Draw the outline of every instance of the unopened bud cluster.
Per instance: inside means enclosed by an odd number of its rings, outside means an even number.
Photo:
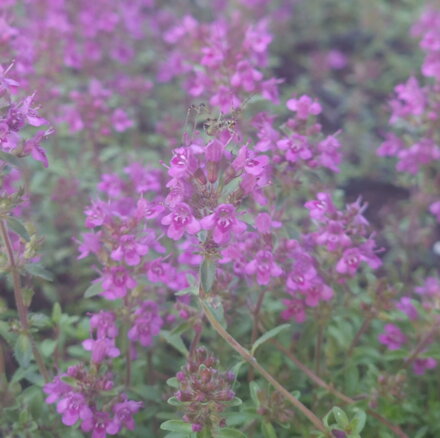
[[[224,427],[225,421],[221,414],[227,406],[227,402],[232,401],[236,395],[231,388],[232,383],[235,377],[233,373],[229,372],[222,372],[217,369],[218,360],[204,348],[200,346],[188,360],[187,364],[178,372],[176,376],[179,383],[179,389],[174,396],[181,402],[184,409],[184,421],[191,423],[194,431],[199,431],[206,427],[211,430],[217,427]]]

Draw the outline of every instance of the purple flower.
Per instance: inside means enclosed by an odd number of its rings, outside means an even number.
[[[76,423],[79,419],[86,420],[92,417],[93,413],[89,407],[85,398],[82,394],[71,392],[64,398],[58,402],[57,407],[57,412],[62,415],[62,422],[67,426],[71,426]]]
[[[152,337],[158,335],[163,324],[163,320],[159,313],[158,305],[152,301],[146,301],[135,311],[136,317],[133,324],[128,333],[128,338],[133,341],[139,341],[144,346],[148,346],[152,344]]]
[[[304,95],[297,99],[293,98],[287,101],[286,105],[289,110],[296,112],[299,119],[306,120],[308,119],[309,115],[316,115],[320,114],[322,109],[320,104],[312,100],[308,95]]]
[[[107,269],[104,273],[102,277],[102,283],[104,291],[102,293],[103,296],[110,300],[113,300],[124,297],[127,293],[127,291],[134,288],[137,284],[134,278],[131,276],[126,268],[122,266],[114,266]]]
[[[52,382],[46,383],[43,388],[44,392],[49,395],[48,396],[45,401],[45,402],[49,404],[53,403],[65,394],[71,391],[72,387],[68,384],[62,381],[61,378],[66,375],[64,373],[63,375],[55,377]]]
[[[384,328],[384,333],[380,334],[378,338],[379,342],[386,346],[390,350],[396,350],[401,348],[402,344],[406,342],[406,338],[402,331],[396,325],[392,324],[386,324]]]
[[[293,318],[297,323],[301,323],[305,321],[306,317],[304,302],[301,300],[293,298],[288,299],[283,299],[282,302],[287,308],[281,312],[281,317],[285,320],[289,320]]]
[[[209,230],[213,230],[213,240],[218,244],[226,244],[230,239],[232,233],[241,233],[245,231],[247,227],[245,223],[238,220],[237,221],[235,207],[230,204],[221,204],[216,209],[214,213],[203,218],[200,222],[203,229]]]
[[[106,436],[107,429],[110,423],[111,419],[109,413],[105,412],[98,412],[93,413],[90,417],[84,420],[80,428],[85,432],[92,432],[91,438],[105,438]]]
[[[320,221],[327,221],[327,216],[335,213],[336,209],[333,204],[330,194],[326,193],[317,193],[317,200],[314,200],[306,202],[305,207],[309,210],[311,218]]]
[[[149,249],[147,245],[136,240],[136,236],[129,234],[124,235],[120,238],[119,245],[116,249],[112,251],[111,256],[112,259],[118,261],[125,261],[126,264],[130,266],[134,266],[138,265],[141,261],[142,256],[148,253]]]
[[[424,375],[427,370],[434,369],[437,365],[437,361],[433,358],[430,357],[426,358],[416,358],[413,364],[413,370],[415,374],[420,375]]]
[[[134,401],[127,400],[120,403],[116,403],[113,407],[114,417],[107,427],[107,433],[113,435],[119,433],[122,427],[125,427],[129,430],[134,430],[135,426],[135,423],[132,415],[136,413],[143,407],[143,403]]]
[[[260,250],[256,255],[255,259],[248,263],[245,268],[245,272],[249,275],[256,274],[258,284],[263,285],[269,284],[271,277],[277,277],[281,275],[283,271],[273,260],[273,255],[270,251],[264,250]]]
[[[413,303],[411,298],[407,297],[402,297],[398,303],[396,304],[396,308],[406,314],[410,320],[417,320],[418,318],[418,313],[417,309]]]
[[[90,320],[90,324],[91,328],[96,330],[97,338],[104,338],[102,337],[115,338],[118,334],[118,329],[115,322],[117,318],[113,312],[105,311],[101,310],[101,311],[93,315]]]
[[[87,339],[82,342],[83,348],[87,351],[92,351],[92,361],[96,363],[101,363],[107,357],[114,358],[120,356],[120,351],[115,345],[115,340],[107,338],[99,338],[95,340],[91,339]]]
[[[201,230],[201,226],[199,221],[193,216],[191,209],[187,204],[183,203],[178,203],[175,207],[171,213],[162,218],[161,224],[165,225],[169,225],[167,236],[174,240],[179,240],[183,236],[186,230],[190,234],[195,234]]]
[[[313,155],[311,150],[310,145],[306,137],[298,134],[294,134],[288,138],[284,138],[278,141],[277,145],[280,150],[285,151],[285,155],[287,160],[293,163],[297,162],[299,160],[306,160],[311,159]]]

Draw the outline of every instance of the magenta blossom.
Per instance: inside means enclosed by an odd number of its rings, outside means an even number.
[[[437,362],[434,358],[428,357],[426,358],[416,358],[414,361],[413,366],[413,370],[415,374],[419,375],[423,375],[428,370],[433,369],[437,366]]]
[[[124,235],[120,238],[119,245],[111,254],[111,259],[118,261],[123,261],[129,266],[134,266],[138,265],[141,261],[142,256],[148,253],[149,249],[147,245],[136,240],[136,236],[129,234]]]
[[[127,293],[127,291],[134,288],[137,284],[134,278],[130,274],[126,268],[122,266],[114,266],[107,269],[104,273],[102,277],[102,283],[104,291],[102,293],[103,296],[110,300],[113,300],[124,297]]]
[[[135,426],[135,423],[132,415],[136,413],[143,407],[143,403],[129,400],[127,400],[120,403],[116,403],[113,407],[114,417],[110,423],[107,428],[107,433],[113,435],[118,434],[122,427],[125,427],[129,430],[134,430]]]
[[[263,285],[269,284],[271,277],[277,277],[281,275],[283,271],[273,260],[273,255],[270,251],[264,250],[260,250],[256,255],[255,259],[248,263],[245,268],[245,272],[249,275],[256,274],[258,284]]]
[[[303,95],[298,99],[293,98],[287,101],[286,105],[288,109],[292,111],[297,112],[297,116],[299,119],[306,120],[308,119],[309,115],[316,115],[320,114],[322,109],[320,104],[318,102],[314,101],[307,95]]]
[[[79,419],[86,420],[92,417],[93,414],[87,403],[87,402],[83,395],[75,392],[69,392],[67,396],[58,402],[57,407],[57,412],[62,415],[62,422],[67,426],[71,426],[76,423]]]
[[[238,220],[237,221],[235,207],[230,204],[221,204],[216,209],[214,213],[203,218],[200,222],[203,229],[209,230],[213,230],[213,240],[218,244],[226,244],[230,239],[232,233],[241,233],[245,231],[247,227],[245,223]]]
[[[116,325],[116,315],[112,312],[102,310],[97,313],[92,315],[90,322],[91,329],[95,329],[97,338],[104,338],[102,337],[115,338],[118,334],[118,329]]]
[[[159,313],[159,309],[157,303],[150,301],[146,301],[142,303],[141,307],[136,310],[136,317],[133,326],[128,332],[128,338],[132,341],[139,341],[144,346],[150,346],[152,343],[153,336],[158,335],[163,324],[163,320]]]
[[[162,218],[161,224],[165,225],[169,225],[167,233],[167,236],[174,240],[178,240],[184,235],[185,231],[191,234],[195,234],[201,230],[201,226],[199,221],[193,216],[191,209],[187,204],[182,202],[177,204],[171,213]]]
[[[402,331],[396,325],[392,324],[386,324],[384,328],[384,333],[380,334],[378,338],[379,342],[386,346],[390,350],[396,350],[401,348],[402,344],[406,342],[406,338]]]
[[[281,312],[281,317],[285,320],[289,320],[293,318],[297,323],[301,323],[306,320],[306,316],[304,302],[301,300],[293,298],[288,299],[283,299],[282,302],[287,308]]]
[[[115,345],[114,339],[104,338],[98,338],[97,340],[89,339],[84,340],[82,343],[83,348],[87,351],[92,351],[92,361],[95,363],[100,363],[104,361],[106,357],[113,358],[120,356],[120,351]]]
[[[92,432],[91,438],[105,438],[106,436],[107,429],[109,426],[111,419],[109,413],[105,412],[94,412],[92,416],[88,418],[82,423],[81,428],[84,432]]]

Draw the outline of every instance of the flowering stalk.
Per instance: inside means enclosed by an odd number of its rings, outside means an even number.
[[[204,313],[214,330],[247,362],[257,371],[277,390],[294,406],[307,417],[316,428],[322,432],[325,436],[330,437],[329,433],[319,418],[296,398],[291,394],[269,373],[260,365],[259,365],[254,356],[237,341],[222,327],[203,300],[199,301]]]
[[[5,245],[11,271],[13,280],[14,296],[19,317],[20,322],[24,333],[29,339],[32,347],[32,351],[40,372],[46,383],[50,380],[49,374],[42,357],[31,335],[28,319],[27,309],[24,303],[23,295],[21,287],[20,275],[17,267],[11,242],[8,235],[7,225],[5,220],[0,220],[0,231]]]

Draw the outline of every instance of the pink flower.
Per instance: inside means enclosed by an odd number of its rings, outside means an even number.
[[[245,223],[238,220],[237,221],[235,207],[230,204],[221,204],[216,209],[214,213],[203,218],[200,222],[203,229],[208,230],[213,230],[213,240],[218,244],[226,244],[230,239],[232,233],[241,233],[245,231],[247,227]]]
[[[98,254],[101,248],[101,232],[96,233],[83,233],[82,236],[83,243],[78,242],[76,243],[80,243],[79,248],[78,247],[80,254],[77,259],[82,259],[86,257],[91,253]]]
[[[235,87],[239,87],[243,88],[247,92],[251,92],[255,90],[257,82],[261,81],[263,74],[259,71],[253,68],[249,61],[243,60],[238,63],[236,68],[236,72],[232,76],[231,80],[231,84]]]
[[[185,231],[190,234],[194,234],[198,233],[201,229],[200,223],[193,215],[190,207],[185,203],[182,202],[177,204],[171,213],[162,218],[161,224],[165,225],[169,225],[167,233],[167,236],[174,240],[178,240],[184,235]]]
[[[97,338],[104,338],[102,337],[115,338],[118,334],[118,329],[116,325],[116,315],[112,312],[102,310],[97,313],[92,315],[90,320],[90,324],[91,328],[96,330],[96,334]]]
[[[429,210],[436,218],[439,223],[440,223],[440,200],[435,202],[430,205]]]
[[[224,113],[228,113],[234,108],[238,108],[241,102],[234,92],[229,88],[223,85],[219,87],[217,92],[212,96],[209,103],[213,106],[219,107],[220,111]]]
[[[317,200],[310,201],[306,202],[305,207],[309,210],[311,218],[320,221],[326,221],[328,215],[332,215],[337,211],[333,204],[330,194],[326,193],[317,193]]]
[[[129,119],[125,111],[121,109],[117,108],[113,113],[111,119],[114,129],[118,132],[123,132],[134,125],[133,121]]]
[[[274,262],[272,252],[265,250],[261,250],[257,252],[255,259],[250,262],[246,265],[245,270],[246,274],[251,275],[256,273],[257,279],[258,284],[263,285],[269,284],[271,277],[277,277],[281,275],[283,271],[278,265]]]
[[[86,218],[86,227],[91,228],[103,225],[107,218],[108,214],[108,204],[100,200],[96,200],[98,201],[93,201],[91,206],[85,210]]]
[[[345,250],[341,258],[338,262],[336,266],[336,271],[341,274],[346,274],[350,276],[354,276],[361,262],[364,261],[373,269],[378,268],[381,264],[380,260],[373,252],[371,247],[374,245],[374,241],[371,240],[366,242],[357,248],[350,248]]]
[[[232,167],[237,171],[244,170],[247,174],[257,176],[261,175],[264,171],[270,159],[265,155],[255,156],[255,154],[247,148],[246,144],[240,150],[236,158],[232,163]]]
[[[159,313],[158,305],[152,301],[146,301],[135,311],[136,317],[133,325],[128,332],[128,338],[132,341],[139,341],[144,346],[150,346],[152,343],[153,336],[158,335],[163,324],[163,320]]]
[[[114,266],[107,269],[104,273],[102,277],[102,283],[104,291],[100,294],[110,300],[113,300],[124,297],[127,293],[127,291],[134,288],[137,284],[134,278],[131,276],[126,268],[122,266]]]
[[[53,403],[66,393],[72,391],[72,386],[62,381],[61,378],[67,374],[63,374],[60,376],[56,376],[53,381],[45,384],[43,388],[44,392],[49,395],[48,396],[45,401],[45,402],[49,404]]]
[[[333,252],[347,247],[351,245],[352,241],[345,232],[344,227],[340,222],[336,221],[329,221],[325,226],[318,231],[316,238],[316,242],[320,245],[326,245],[327,249]]]
[[[306,290],[301,292],[305,297],[305,304],[310,307],[315,307],[322,301],[328,301],[332,298],[334,294],[332,289],[321,281],[319,279],[318,281],[314,281],[312,285]]]
[[[316,115],[320,114],[322,109],[320,104],[317,102],[312,100],[308,95],[304,95],[297,99],[293,98],[287,101],[286,105],[289,110],[296,112],[299,119],[306,120],[308,119],[309,115]]]
[[[285,155],[287,160],[294,163],[300,160],[306,160],[311,159],[313,155],[308,142],[307,138],[298,134],[295,134],[290,137],[282,139],[277,142],[277,145],[280,150],[285,151]]]
[[[114,198],[118,196],[122,193],[123,187],[123,181],[118,175],[114,174],[102,174],[101,181],[98,185],[98,189],[103,192]]]
[[[301,300],[293,298],[289,299],[283,299],[282,302],[287,308],[281,312],[281,317],[285,320],[289,320],[293,318],[297,323],[301,323],[305,321],[306,317],[304,302]]]
[[[429,357],[425,358],[416,358],[414,361],[413,365],[413,369],[414,373],[418,375],[422,375],[425,374],[426,370],[434,369],[437,365],[437,361],[433,358]]]
[[[81,428],[84,432],[92,432],[91,438],[105,438],[106,436],[107,429],[110,423],[111,419],[109,413],[105,412],[94,412],[92,416],[88,418],[82,423]]]
[[[418,318],[418,313],[417,309],[413,303],[412,299],[408,297],[402,297],[396,305],[396,308],[406,314],[410,320],[417,320]]]
[[[135,426],[135,423],[132,415],[136,413],[143,407],[143,403],[129,400],[127,400],[120,403],[116,403],[113,407],[114,417],[110,423],[107,428],[107,433],[113,435],[119,433],[120,429],[125,426],[129,430],[134,430]]]
[[[380,334],[378,338],[379,342],[386,346],[390,350],[396,350],[401,348],[402,344],[406,342],[406,338],[402,331],[394,324],[386,324],[384,328],[384,333]]]
[[[86,420],[93,416],[92,412],[88,405],[86,400],[82,394],[71,392],[64,398],[58,402],[57,407],[57,412],[62,415],[62,422],[67,426],[71,426],[76,423],[79,419]]]
[[[264,234],[266,233],[270,233],[272,228],[278,229],[278,228],[282,227],[282,223],[281,222],[272,220],[271,216],[267,213],[265,212],[261,212],[263,213],[259,213],[255,219],[255,225],[256,227],[259,232]]]
[[[171,280],[173,280],[175,276],[175,270],[173,266],[168,263],[165,263],[161,258],[148,262],[147,277],[151,282],[162,282],[167,285]]]
[[[124,261],[129,266],[136,266],[141,262],[141,258],[148,253],[149,249],[147,245],[137,241],[135,235],[128,234],[124,235],[120,238],[119,245],[116,249],[111,252],[111,259],[118,261]]]
[[[92,351],[92,361],[95,363],[100,363],[104,361],[106,357],[113,358],[120,356],[120,350],[115,347],[115,343],[114,339],[104,338],[99,338],[95,340],[91,339],[87,339],[82,342],[83,348],[87,351]]]

